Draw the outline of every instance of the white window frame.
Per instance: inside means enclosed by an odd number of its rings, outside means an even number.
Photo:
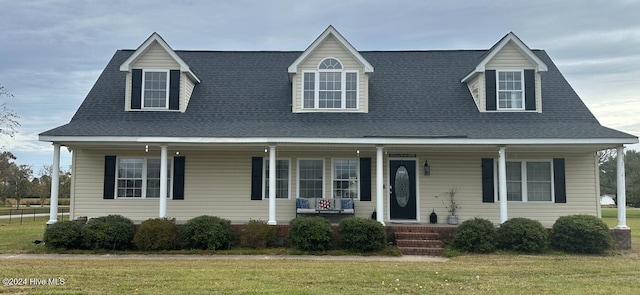
[[[522,201],[517,201],[507,200],[508,202],[517,203],[555,203],[555,180],[553,160],[551,159],[509,159],[505,162],[517,162],[521,163],[521,185]],[[551,199],[550,201],[534,201],[528,200],[527,162],[548,162],[550,165]],[[498,165],[497,161],[494,161],[494,201],[499,203],[499,195],[498,172]]]
[[[332,158],[331,179],[331,192],[332,198],[337,198],[334,194],[336,190],[335,183],[337,181],[345,181],[341,179],[337,179],[335,173],[336,162],[339,161],[343,160],[354,161],[356,164],[355,170],[356,174],[356,197],[351,199],[355,200],[359,200],[360,198],[360,180],[361,182],[360,173],[360,163],[359,159],[355,158]]]
[[[291,158],[276,158],[276,171],[277,169],[277,161],[287,161],[288,170],[287,177],[287,194],[286,198],[280,198],[276,197],[276,200],[291,200]],[[268,184],[267,173],[269,169],[269,158],[264,157],[263,160],[263,184],[262,188],[263,194],[263,200],[268,200],[269,196],[266,190]],[[276,189],[277,187],[277,182],[278,178],[276,178]]]
[[[309,199],[310,198],[302,197],[301,195],[300,188],[301,190],[300,181],[301,180],[300,173],[301,169],[300,168],[300,163],[301,161],[310,160],[315,160],[322,161],[322,195],[323,199],[326,195],[325,189],[326,185],[326,174],[325,159],[323,158],[300,158],[298,159],[297,160],[297,172],[296,170],[297,176],[297,198]]]
[[[146,197],[147,191],[147,164],[148,160],[160,160],[160,157],[117,157],[116,162],[116,171],[115,184],[114,197],[115,199],[130,200],[138,200],[142,199],[159,200],[159,198],[151,197]],[[118,197],[118,190],[119,170],[120,160],[125,160],[127,159],[139,159],[143,160],[142,173],[142,190],[141,197]],[[168,180],[167,189],[167,199],[173,199],[173,163],[172,159],[167,159],[167,164],[168,172],[167,176]]]
[[[500,110],[511,111],[525,110],[525,106],[526,100],[525,95],[526,95],[525,91],[524,70],[510,70],[504,69],[506,70],[496,70],[496,95],[495,99],[496,103],[496,110]],[[518,90],[501,90],[499,85],[500,81],[500,73],[505,73],[507,72],[516,72],[520,73],[521,88],[520,93],[521,91],[522,104],[521,102],[522,107],[518,108],[500,108],[500,102],[499,97],[501,92],[514,92]]]
[[[360,72],[357,70],[345,70],[344,64],[337,58],[333,57],[326,57],[319,62],[315,70],[310,70],[302,71],[300,88],[301,98],[301,109],[306,110],[341,110],[356,111],[360,109]],[[341,79],[341,102],[339,108],[319,108],[320,78],[320,73],[340,73]],[[346,104],[347,96],[347,92],[346,90],[347,86],[346,81],[347,73],[354,73],[356,81],[356,108],[347,108]],[[307,73],[314,73],[314,102],[313,107],[305,107],[304,100],[305,102],[305,97],[304,78]],[[326,59],[336,59],[341,65],[342,69],[319,69],[319,67]]]
[[[141,104],[141,109],[158,110],[164,110],[169,109],[170,76],[170,69],[143,69],[142,74],[142,81]],[[151,72],[153,73],[158,72],[162,72],[166,73],[166,78],[167,76],[166,82],[165,103],[165,107],[149,107],[145,106],[145,90],[146,92],[145,83],[146,74]]]

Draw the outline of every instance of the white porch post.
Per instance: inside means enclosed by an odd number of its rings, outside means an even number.
[[[616,227],[618,229],[627,229],[629,228],[626,223],[626,198],[625,177],[625,173],[624,160],[625,156],[624,151],[624,146],[620,146],[616,148],[617,152],[617,210],[618,223]]]
[[[384,214],[383,179],[383,147],[376,147],[376,213],[377,221],[384,225],[385,225],[384,220]]]
[[[500,210],[500,224],[504,223],[508,219],[507,208],[507,197],[506,174],[506,160],[505,147],[500,147],[499,152],[498,177],[499,194]]]
[[[268,225],[277,225],[276,216],[276,146],[269,146],[269,189],[268,193],[269,197],[269,216]]]
[[[59,182],[60,160],[60,144],[53,143],[54,148],[53,161],[52,169],[51,184],[50,209],[50,219],[46,224],[53,224],[57,222],[58,203],[59,187]]]
[[[166,218],[167,200],[167,183],[168,179],[167,170],[168,161],[167,156],[167,146],[162,144],[161,149],[161,155],[160,178],[160,190],[159,213],[159,218]]]

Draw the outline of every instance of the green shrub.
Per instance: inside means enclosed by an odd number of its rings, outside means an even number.
[[[546,230],[539,221],[526,218],[512,218],[501,224],[497,231],[498,236],[497,243],[498,248],[501,249],[525,253],[541,253],[547,248],[548,240],[548,234]]]
[[[124,250],[131,247],[135,231],[133,222],[125,217],[118,215],[111,215],[107,216],[90,219],[83,228],[82,232],[83,238],[83,244],[85,248],[92,249]]]
[[[73,221],[61,221],[47,226],[43,239],[47,248],[54,249],[60,248],[65,249],[79,249],[82,245],[82,230],[83,226],[81,223]]]
[[[180,229],[175,223],[175,219],[158,218],[154,219],[150,219],[142,222],[135,233],[134,242],[137,248],[141,250],[169,250],[178,249],[181,241],[180,236]]]
[[[333,243],[333,231],[329,221],[321,217],[302,217],[293,219],[290,223],[288,238],[297,248],[303,251],[323,251],[331,248]]]
[[[240,245],[247,248],[260,249],[264,248],[268,246],[272,246],[275,242],[277,237],[277,227],[268,225],[266,222],[258,220],[251,220],[245,224],[240,237]]]
[[[384,226],[375,220],[356,217],[347,217],[349,218],[342,219],[339,225],[340,240],[341,246],[344,249],[353,250],[363,252],[368,252],[380,250],[386,248],[386,235]]]
[[[572,253],[602,253],[612,247],[612,240],[609,229],[605,223],[600,219],[594,216],[588,215],[573,215],[569,216],[564,216],[557,219],[553,226],[551,236],[551,244],[554,249]]]
[[[495,227],[491,221],[480,218],[473,218],[475,219],[470,219],[463,222],[456,228],[453,238],[453,244],[458,250],[478,253],[489,253],[495,251],[496,245],[497,232]]]
[[[203,215],[190,220],[183,226],[183,237],[186,248],[193,249],[205,249],[214,250],[224,248],[229,248],[231,243],[233,240],[233,233],[230,225],[230,221],[219,217]]]

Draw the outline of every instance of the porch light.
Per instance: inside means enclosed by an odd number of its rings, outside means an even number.
[[[355,152],[357,153],[357,157],[360,157],[360,151],[358,150]]]
[[[424,174],[425,176],[429,176],[430,174],[430,166],[428,162],[428,161],[425,160],[424,167],[423,165]]]
[[[176,155],[180,155],[180,152],[178,151],[175,152]]]
[[[145,145],[145,153],[148,153],[149,149],[148,145]]]

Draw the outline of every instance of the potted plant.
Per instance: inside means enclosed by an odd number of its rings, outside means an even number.
[[[458,209],[461,209],[461,205],[458,199],[456,198],[457,190],[454,186],[447,191],[443,193],[444,197],[442,201],[443,204],[450,214],[447,217],[447,223],[453,225],[458,225],[458,217],[456,213]],[[439,196],[434,196],[437,198]]]

